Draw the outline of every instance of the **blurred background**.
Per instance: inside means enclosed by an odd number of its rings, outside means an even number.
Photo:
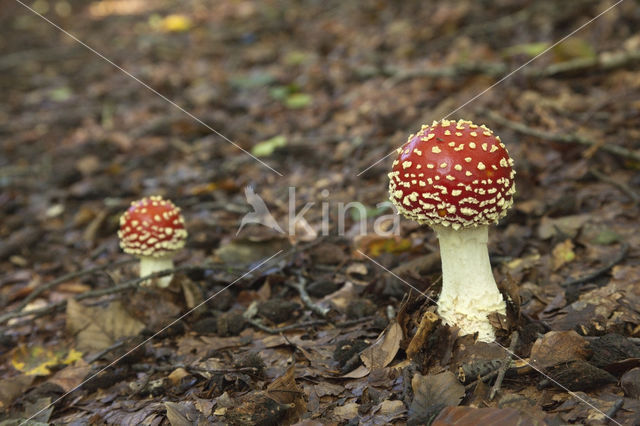
[[[598,150],[576,145],[561,145],[526,138],[486,115],[491,112],[534,128],[565,134],[579,133],[600,145],[614,143],[632,150],[638,138],[640,77],[633,65],[640,47],[638,2],[626,1],[463,108],[459,107],[614,3],[610,1],[358,1],[164,1],[110,0],[90,2],[37,0],[26,5],[51,20],[282,174],[278,175],[16,2],[3,2],[0,26],[0,138],[0,260],[17,266],[61,260],[58,249],[96,256],[116,253],[115,232],[118,213],[132,200],[148,194],[164,194],[186,209],[191,221],[193,245],[212,250],[232,231],[247,208],[242,188],[250,184],[275,210],[287,207],[287,186],[296,186],[298,202],[327,200],[327,190],[332,201],[361,201],[376,215],[375,204],[386,199],[386,176],[392,157],[375,164],[425,123],[448,116],[484,122],[504,138],[516,159],[521,201],[526,213],[575,209],[576,203],[599,203],[573,189],[574,182],[562,178],[568,163],[578,167]],[[618,171],[624,164],[605,155],[601,167]],[[554,190],[537,193],[553,181]]]
[[[640,75],[635,66],[640,55],[640,7],[633,1],[623,2],[560,44],[552,45],[614,4],[610,1],[452,1],[448,2],[330,1],[163,1],[109,0],[92,2],[36,0],[25,5],[9,1],[2,5],[0,75],[0,269],[6,274],[18,274],[18,282],[34,273],[61,271],[120,255],[115,234],[118,217],[131,200],[153,194],[165,195],[183,208],[189,228],[192,261],[216,256],[233,261],[255,260],[299,240],[312,241],[318,234],[303,234],[284,241],[219,253],[220,248],[234,241],[240,219],[249,210],[243,191],[248,184],[264,199],[276,220],[286,228],[290,185],[296,188],[294,204],[317,203],[304,217],[319,232],[322,202],[330,202],[332,216],[337,202],[361,201],[372,221],[387,211],[376,206],[386,199],[389,153],[424,123],[443,118],[465,118],[484,123],[502,136],[516,161],[519,195],[513,212],[502,226],[509,238],[502,238],[497,253],[516,257],[533,247],[551,248],[533,238],[535,229],[550,218],[588,212],[612,216],[629,197],[595,176],[611,175],[620,182],[639,184],[637,148],[640,119]],[[375,255],[420,250],[423,240],[434,246],[433,234],[405,221],[402,238],[381,239],[351,232],[340,244],[343,255],[356,247]],[[44,20],[36,11],[208,125],[201,123]],[[247,227],[240,236],[263,242],[278,236],[264,227]],[[350,210],[354,223],[361,218],[362,210]],[[532,62],[511,76],[513,70],[535,58]],[[608,145],[624,150],[613,154]]]

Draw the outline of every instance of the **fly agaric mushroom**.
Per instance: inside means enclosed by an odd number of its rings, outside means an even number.
[[[131,203],[130,207],[120,218],[120,227],[118,234],[120,241],[120,246],[124,252],[135,255],[140,258],[140,276],[142,277],[156,272],[173,268],[173,254],[184,247],[187,235],[184,225],[184,220],[179,209],[170,201],[158,196],[152,196]],[[163,288],[169,286],[172,276],[170,275],[158,278],[157,285]],[[146,280],[141,285],[151,285],[151,280]]]
[[[488,225],[498,222],[512,205],[515,191],[513,162],[500,138],[483,125],[479,126],[464,120],[455,121],[443,120],[423,127],[416,135],[411,135],[407,143],[397,150],[398,156],[393,165],[389,187],[390,199],[404,216],[434,229],[439,239],[442,268],[442,289],[438,302],[438,313],[446,324],[458,326],[462,334],[477,334],[480,341],[494,341],[494,329],[486,316],[494,312],[505,314],[505,303],[493,276],[488,254]]]

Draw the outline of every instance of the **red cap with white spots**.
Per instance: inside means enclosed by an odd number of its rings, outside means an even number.
[[[389,184],[390,199],[404,216],[423,224],[449,226],[456,228],[493,224],[506,215],[506,211],[511,207],[515,191],[513,162],[500,138],[484,125],[478,126],[469,121],[461,120],[455,121],[443,120],[424,127],[415,135],[411,135],[407,143],[398,149],[398,158],[394,161]]]
[[[184,221],[179,208],[170,201],[158,196],[152,196],[131,203],[130,207],[120,218],[120,229],[118,233],[120,240],[120,246],[124,252],[142,257],[165,257],[184,247],[187,235],[184,225]]]

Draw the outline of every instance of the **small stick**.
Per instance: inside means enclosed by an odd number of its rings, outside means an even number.
[[[496,380],[490,392],[489,400],[493,400],[496,394],[500,390],[506,371],[510,367],[512,360],[512,355],[514,351],[518,341],[519,336],[517,331],[514,331],[512,335],[508,354],[504,359],[498,371]]]
[[[297,324],[293,324],[277,328],[272,328],[264,325],[260,322],[254,319],[247,319],[248,323],[257,328],[270,334],[279,334],[288,331],[312,326],[317,325],[322,325],[327,324],[327,320],[317,320],[302,322]]]
[[[299,277],[299,281],[295,283],[286,283],[291,287],[297,290],[303,303],[312,311],[318,315],[322,317],[326,317],[330,309],[316,304],[312,301],[310,296],[306,290],[306,279]]]
[[[424,67],[416,69],[400,69],[393,67],[386,67],[376,72],[392,79],[386,86],[391,86],[408,79],[419,78],[436,78],[445,77],[452,78],[470,75],[484,75],[496,78],[503,77],[511,71],[509,65],[503,62],[474,62],[442,67]],[[640,61],[640,50],[632,50],[620,53],[614,52],[604,52],[594,58],[578,58],[557,63],[544,68],[527,68],[522,71],[523,75],[530,78],[541,78],[565,75],[578,72],[597,71],[606,71],[624,67]]]
[[[519,375],[529,374],[532,370],[529,364],[529,358],[513,362],[511,361],[507,371],[513,371]],[[469,384],[465,385],[465,390],[469,390],[475,386],[479,381],[483,381],[489,380],[497,376],[500,370],[499,367],[483,376],[481,376],[477,379]]]
[[[624,398],[619,398],[610,409],[606,412],[607,420],[611,420],[622,406],[623,406],[624,402]]]
[[[640,153],[633,151],[612,143],[606,144],[601,144],[588,138],[579,135],[566,133],[560,134],[538,129],[532,128],[521,123],[509,120],[494,112],[489,111],[485,113],[488,118],[496,122],[517,132],[544,140],[547,140],[561,143],[580,144],[592,147],[597,146],[600,150],[609,152],[609,153],[633,160],[640,161]]]
[[[590,173],[598,179],[603,182],[611,184],[617,188],[626,195],[632,200],[634,204],[640,203],[640,196],[627,185],[612,178],[594,169],[590,169]]]
[[[591,273],[585,275],[585,276],[576,278],[574,279],[570,279],[560,284],[561,286],[565,287],[582,283],[594,279],[600,275],[607,272],[626,257],[629,247],[629,246],[626,242],[622,244],[621,249],[618,255],[607,264]]]
[[[471,389],[479,383],[484,381],[489,380],[498,375],[499,369],[497,369],[483,376],[479,376],[478,379],[475,380],[466,385],[465,386],[465,391],[467,391]]]
[[[160,372],[173,371],[179,368],[182,368],[190,372],[203,373],[256,373],[258,368],[252,367],[246,367],[222,369],[210,369],[187,365],[183,364],[165,365],[136,364],[135,364],[130,367],[135,371],[143,372],[151,370]]]
[[[124,345],[124,340],[120,340],[112,345],[87,358],[85,361],[89,364],[101,358],[108,353],[121,347]]]
[[[278,328],[271,328],[254,319],[247,319],[248,323],[257,328],[270,334],[279,334],[288,331],[316,325],[323,325],[330,323],[326,320],[322,319],[303,322],[289,325]],[[334,327],[343,328],[369,321],[375,319],[375,316],[369,316],[334,324],[333,325]]]

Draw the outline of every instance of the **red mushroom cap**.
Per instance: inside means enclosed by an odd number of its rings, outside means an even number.
[[[504,216],[512,204],[515,191],[513,162],[500,138],[485,126],[479,126],[464,120],[455,121],[443,120],[424,127],[415,135],[411,135],[407,143],[398,149],[398,158],[394,161],[389,184],[390,199],[403,215],[420,223],[431,225],[438,224],[455,228],[493,224]]]
[[[118,233],[120,240],[120,246],[125,253],[148,257],[165,257],[184,247],[187,235],[184,225],[184,220],[180,212],[180,208],[176,207],[171,201],[163,199],[159,196],[152,196],[131,203],[129,208],[120,218],[120,229]]]

